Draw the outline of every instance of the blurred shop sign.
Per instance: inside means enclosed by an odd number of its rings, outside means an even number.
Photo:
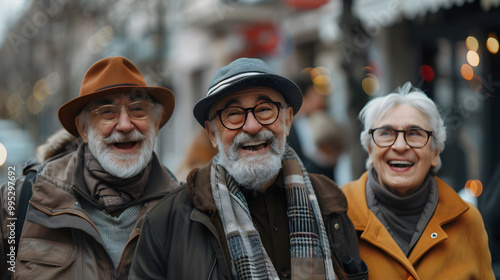
[[[273,2],[275,0],[221,0],[221,2],[228,4],[240,4],[251,5],[256,4],[269,2]]]
[[[246,43],[241,55],[245,57],[270,56],[274,55],[279,54],[282,48],[283,42],[281,32],[279,28],[272,24],[250,24],[245,27],[244,31],[244,35]]]
[[[369,27],[374,28],[374,26],[389,26],[395,23],[401,16],[401,15],[408,19],[412,20],[419,16],[424,16],[429,12],[434,13],[441,9],[449,9],[454,6],[462,6],[466,3],[471,3],[475,0],[421,0],[417,1],[413,0],[353,0],[353,10],[357,17]],[[496,2],[499,0],[483,0],[481,2]]]
[[[293,7],[299,9],[315,9],[320,7],[324,5],[330,1],[328,0],[287,0],[285,1],[288,6]]]

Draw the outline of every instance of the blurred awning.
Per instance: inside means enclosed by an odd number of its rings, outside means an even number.
[[[455,6],[461,6],[465,4],[474,2],[475,0],[400,0],[354,0],[353,5],[353,12],[362,22],[369,25],[388,26],[393,24],[398,20],[403,17],[407,19],[412,20],[419,16],[423,16],[430,12],[434,13],[442,9],[449,9]],[[480,0],[482,9],[487,10],[500,6],[500,0]]]

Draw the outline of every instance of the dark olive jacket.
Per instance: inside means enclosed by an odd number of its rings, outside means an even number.
[[[173,192],[163,199],[147,214],[130,273],[130,279],[231,279],[231,265],[223,228],[217,213],[210,186],[210,163],[199,169],[194,169],[188,176],[185,187]],[[315,174],[309,174],[316,192],[330,242],[334,267],[338,279],[367,279],[367,269],[359,254],[357,237],[352,223],[347,216],[347,201],[343,193],[334,182],[324,176]]]

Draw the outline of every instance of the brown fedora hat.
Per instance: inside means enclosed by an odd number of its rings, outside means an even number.
[[[163,106],[164,110],[160,124],[160,128],[168,121],[172,114],[175,106],[175,100],[172,90],[161,87],[148,87],[144,78],[136,66],[130,61],[123,57],[110,57],[101,60],[92,65],[86,73],[82,81],[79,97],[72,99],[60,107],[58,113],[59,120],[65,129],[75,136],[79,135],[76,125],[75,120],[83,108],[91,101],[102,96],[113,93],[133,93],[131,94],[147,93],[150,97]]]

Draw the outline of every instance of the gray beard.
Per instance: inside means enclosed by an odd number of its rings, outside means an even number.
[[[250,190],[259,191],[278,174],[282,166],[282,159],[285,149],[286,142],[284,137],[280,140],[270,130],[263,130],[253,136],[243,131],[235,137],[231,146],[225,147],[220,137],[217,133],[216,138],[220,149],[219,158],[219,162],[236,181],[245,188]],[[263,155],[251,156],[240,158],[238,151],[240,143],[265,139],[271,146],[271,152]]]
[[[95,130],[90,127],[88,129],[88,147],[93,155],[105,170],[112,175],[122,178],[129,178],[138,174],[148,165],[152,158],[156,138],[154,132],[154,127],[152,127],[148,136],[141,134],[138,130],[134,130],[128,133],[115,132],[106,138],[96,134]],[[111,143],[122,142],[126,142],[128,141],[138,141],[142,142],[141,145],[140,154],[128,154],[120,153],[111,149],[109,146]]]

